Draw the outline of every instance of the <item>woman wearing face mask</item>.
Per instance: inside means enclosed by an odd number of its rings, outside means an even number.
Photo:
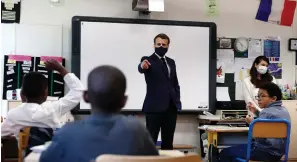
[[[269,59],[264,56],[258,56],[254,61],[251,68],[250,72],[250,76],[244,79],[242,84],[243,94],[247,107],[250,112],[254,113],[258,111],[261,111],[261,109],[258,105],[258,101],[257,101],[255,96],[257,96],[259,89],[260,86],[264,84],[272,82],[276,84],[276,80],[268,71]]]

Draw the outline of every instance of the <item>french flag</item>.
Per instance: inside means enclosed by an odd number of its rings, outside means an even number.
[[[295,10],[296,8],[297,0],[261,0],[258,11],[256,17],[256,19],[261,21],[273,23],[285,26],[291,26],[293,22]]]

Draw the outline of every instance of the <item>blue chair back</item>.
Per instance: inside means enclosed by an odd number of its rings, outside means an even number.
[[[286,140],[285,153],[284,161],[287,161],[288,157],[289,148],[290,140],[291,123],[287,120],[283,119],[255,119],[250,123],[248,135],[247,160],[248,162],[250,159],[250,152],[253,138],[285,138]]]

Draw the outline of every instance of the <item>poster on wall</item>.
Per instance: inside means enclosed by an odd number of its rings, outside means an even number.
[[[206,0],[206,15],[209,16],[219,16],[219,0]]]
[[[65,59],[61,57],[49,56],[43,56],[39,57],[36,57],[35,64],[35,71],[42,73],[47,79],[48,77],[48,95],[54,97],[63,97],[64,95],[64,80],[63,78],[58,72],[54,71],[48,71],[45,67],[45,62],[51,59],[53,59],[57,61],[64,66],[65,66]]]
[[[1,0],[1,23],[20,23],[20,16],[21,4],[21,0]]]
[[[241,81],[247,77],[249,76],[250,72],[251,65],[253,64],[254,59],[244,58],[235,58],[235,62],[234,66],[235,64],[234,70],[235,68],[234,78],[234,82]]]
[[[262,52],[262,40],[260,39],[254,39],[250,38],[249,40],[248,49],[248,58],[250,59],[254,59],[259,56],[262,55],[263,55]]]
[[[282,63],[271,63],[268,67],[269,71],[271,74],[273,76],[277,79],[282,79]]]
[[[274,62],[279,62],[280,60],[280,41],[278,40],[274,40],[266,39],[268,40],[264,40],[264,56],[266,56],[272,64]]]
[[[3,89],[3,99],[12,100],[20,100],[19,92],[16,92],[20,90],[23,78],[24,75],[34,70],[34,57],[23,55],[5,55],[4,60],[4,70]]]

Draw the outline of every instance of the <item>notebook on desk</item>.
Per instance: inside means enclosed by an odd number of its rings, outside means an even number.
[[[198,129],[207,130],[237,130],[240,131],[238,130],[247,131],[249,130],[249,127],[235,127],[223,125],[204,125],[199,127],[198,128]]]

